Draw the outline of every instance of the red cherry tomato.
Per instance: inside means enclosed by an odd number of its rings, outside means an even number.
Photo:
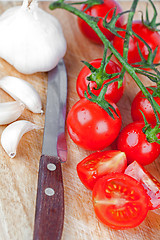
[[[114,34],[113,34],[103,26],[103,20],[108,12],[109,12],[107,19],[107,21],[108,23],[111,19],[113,15],[114,9],[117,8],[116,10],[116,14],[117,14],[123,11],[122,10],[120,6],[117,2],[118,1],[110,0],[104,0],[104,3],[95,5],[91,7],[86,10],[84,9],[88,6],[86,4],[81,6],[83,7],[80,9],[85,12],[87,14],[94,17],[100,17],[100,19],[98,23],[98,26],[108,40],[112,41],[114,37]],[[101,40],[95,32],[85,21],[80,18],[78,18],[78,24],[80,28],[80,29],[85,36],[94,42],[99,44],[103,44]],[[117,21],[116,23],[116,27],[120,27],[122,26],[124,21],[123,17],[120,17]]]
[[[144,189],[140,183],[134,179],[122,173],[113,173],[115,174],[110,174],[103,177],[98,180],[95,185],[92,192],[94,209],[97,216],[99,220],[108,226],[114,229],[123,229],[132,228],[138,226],[145,218],[147,214],[148,210],[148,197]]]
[[[142,92],[143,91],[139,91],[135,97],[132,103],[131,109],[131,113],[133,121],[143,121],[143,117],[141,111],[140,113],[140,109],[144,114],[148,123],[155,125],[156,125],[156,118],[152,107],[150,103],[146,98]],[[160,97],[156,96],[158,97],[153,97],[156,102],[160,105]],[[147,89],[151,95],[152,93],[153,95],[153,90],[152,90],[148,88]],[[158,114],[158,115],[160,119],[160,114]]]
[[[140,21],[134,21],[132,25],[132,30],[142,38],[145,40],[145,41],[151,48],[153,51],[158,45],[158,49],[154,60],[154,63],[159,63],[160,59],[160,36],[158,32],[154,31],[153,31],[148,28]],[[138,51],[137,42],[138,42],[140,49],[144,58],[147,59],[148,55],[148,50],[145,44],[141,41],[135,37],[134,36],[130,38],[128,56],[128,63],[131,64],[142,61]],[[119,52],[122,57],[123,55],[123,49],[124,41],[123,39],[116,36],[114,39],[113,44],[113,45],[118,52]],[[118,33],[123,37],[125,37],[125,32],[121,31]],[[121,28],[126,29],[126,25],[125,25]]]
[[[69,134],[71,138],[75,143],[83,148],[90,150],[101,150],[108,146],[112,143],[119,133],[121,126],[121,116],[119,111],[116,105],[115,104],[110,102],[117,112],[118,116],[111,110],[115,119],[114,119],[103,109],[97,104],[90,101],[85,98],[82,98],[73,106],[68,114],[67,121],[67,126]]]
[[[135,161],[132,163],[126,168],[125,173],[126,174],[132,177],[142,184],[147,193],[149,197],[149,209],[151,210],[155,209],[160,208],[160,184],[147,170]]]
[[[142,131],[143,126],[144,128],[144,123],[142,122],[135,122],[128,124],[121,132],[117,141],[117,146],[119,150],[125,152],[128,162],[129,163],[136,161],[142,165],[146,165],[151,163],[159,156],[160,152],[160,145],[157,143],[149,143],[147,140],[146,136]]]
[[[96,90],[94,89],[98,86],[97,85],[96,83],[92,81],[88,81],[87,78],[91,73],[91,72],[87,66],[84,66],[80,72],[77,79],[77,85],[76,85],[78,96],[79,94],[80,98],[84,97],[84,93],[87,89],[88,84],[90,83],[90,88],[91,92],[98,96],[101,90],[102,89]],[[122,85],[119,89],[118,86],[118,82],[111,83],[108,87],[105,96],[105,98],[110,100],[116,103],[119,101],[123,94],[124,90],[124,88],[125,80],[124,80]],[[106,73],[110,74],[120,72],[121,70],[121,69],[115,62],[111,61],[110,60],[106,67]],[[102,59],[96,59],[90,62],[90,63],[93,67],[98,68],[100,67]],[[102,86],[102,88],[104,84],[115,78],[105,80]]]
[[[91,154],[84,159],[80,162],[78,163],[77,168],[77,172],[79,177],[81,181],[88,189],[92,190],[97,180],[101,177],[109,173],[116,172],[124,172],[124,171],[127,166],[127,160],[125,155],[126,154],[122,152],[117,150],[113,151],[114,150],[108,150],[110,151],[96,152],[92,154]]]

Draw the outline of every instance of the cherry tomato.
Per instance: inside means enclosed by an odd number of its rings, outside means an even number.
[[[84,97],[84,93],[87,89],[88,84],[90,83],[90,91],[96,95],[100,95],[99,94],[101,90],[102,89],[96,90],[95,89],[97,86],[96,82],[90,81],[87,80],[87,78],[91,73],[91,72],[87,66],[84,66],[80,72],[77,79],[77,83],[76,88],[77,88],[77,92],[80,98]],[[108,87],[105,96],[105,98],[110,100],[116,103],[119,101],[123,94],[124,90],[124,88],[125,80],[124,80],[122,85],[119,89],[118,86],[118,82],[111,83]],[[106,67],[106,73],[110,74],[120,72],[121,70],[121,69],[115,62],[111,61],[110,60]],[[98,68],[100,67],[102,59],[96,59],[90,62],[90,63],[93,67]],[[103,88],[103,85],[113,79],[115,78],[105,80],[102,86]]]
[[[98,219],[108,226],[114,229],[123,229],[132,228],[138,226],[145,218],[147,214],[148,210],[148,197],[142,185],[137,181],[131,177],[126,175],[122,173],[113,173],[115,174],[110,174],[103,177],[98,180],[95,185],[92,192],[94,209]]]
[[[156,125],[156,118],[152,107],[150,103],[146,98],[142,92],[143,91],[139,91],[135,97],[132,103],[131,108],[131,113],[133,121],[143,121],[143,117],[141,111],[140,113],[140,109],[144,114],[148,123],[155,125]],[[156,102],[160,105],[160,97],[156,96],[158,97],[153,97]],[[152,93],[153,95],[153,90],[148,88],[147,89],[151,95]],[[160,114],[157,115],[160,117]]]
[[[116,172],[124,172],[124,171],[127,166],[127,160],[125,155],[126,154],[122,152],[117,150],[113,151],[114,150],[107,150],[109,151],[97,152],[93,153],[88,156],[80,162],[78,163],[77,168],[77,172],[79,177],[81,181],[88,189],[92,190],[97,180],[101,177],[109,173]]]
[[[153,51],[158,45],[158,49],[154,60],[154,63],[159,63],[160,59],[160,36],[158,32],[154,31],[153,31],[148,28],[140,21],[136,21],[132,23],[132,30],[142,38],[145,40],[145,41],[151,48]],[[147,59],[148,55],[148,50],[146,46],[143,42],[136,38],[137,37],[132,36],[130,39],[129,45],[128,58],[128,63],[131,64],[142,61],[138,51],[137,42],[138,42],[140,49],[144,58]],[[113,45],[118,52],[119,52],[122,57],[123,55],[123,49],[124,41],[123,39],[116,36],[117,37],[114,38]],[[118,33],[123,37],[125,37],[125,32],[121,31]],[[126,25],[125,25],[121,28],[126,29]]]
[[[90,150],[101,150],[108,146],[112,143],[119,133],[121,126],[121,116],[119,111],[117,107],[114,103],[109,102],[115,109],[118,115],[118,116],[111,110],[115,119],[114,119],[103,109],[96,103],[94,103],[90,101],[85,98],[82,98],[72,107],[68,114],[67,121],[67,126],[69,134],[71,138],[75,143],[83,148]]]
[[[136,161],[142,165],[146,165],[151,163],[159,156],[160,152],[160,145],[157,143],[149,143],[147,140],[146,135],[141,131],[145,124],[142,122],[135,122],[128,124],[121,132],[117,141],[117,146],[119,150],[125,152],[128,162],[129,163]]]
[[[142,184],[147,193],[149,197],[149,209],[151,210],[155,209],[160,208],[160,184],[147,170],[135,161],[132,163],[126,168],[125,173],[126,174],[132,177]]]
[[[107,19],[107,21],[108,23],[111,19],[113,15],[114,9],[117,8],[116,10],[116,14],[117,14],[123,11],[122,10],[120,6],[116,1],[112,0],[104,0],[104,3],[95,5],[91,7],[90,7],[86,10],[84,9],[88,6],[86,4],[81,6],[83,7],[80,9],[85,12],[87,14],[94,17],[100,17],[100,19],[98,23],[98,26],[108,40],[112,41],[114,37],[114,34],[113,34],[103,26],[103,20],[108,12],[109,12]],[[101,40],[95,32],[85,21],[80,18],[78,18],[78,24],[80,28],[80,29],[85,36],[94,42],[99,44],[103,44]],[[116,23],[116,27],[120,27],[122,26],[124,21],[123,17],[120,17],[117,21]]]

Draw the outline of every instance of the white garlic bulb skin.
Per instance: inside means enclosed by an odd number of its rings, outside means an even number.
[[[32,74],[38,72],[46,72],[50,70],[56,66],[61,58],[65,55],[66,49],[66,41],[63,34],[62,29],[60,24],[56,18],[50,14],[39,8],[37,2],[33,0],[28,8],[28,1],[24,0],[23,5],[21,6],[13,7],[9,9],[0,16],[0,31],[1,35],[0,46],[0,57],[4,59],[16,68],[20,72],[24,74]]]

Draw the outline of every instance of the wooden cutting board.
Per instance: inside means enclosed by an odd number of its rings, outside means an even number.
[[[33,232],[37,185],[39,159],[41,154],[43,135],[43,130],[38,131],[32,131],[24,135],[19,144],[16,157],[11,160],[0,146],[0,240],[31,240]],[[76,172],[76,164],[91,152],[82,149],[73,143],[66,132],[68,151],[68,162],[62,165],[64,183],[65,197],[65,215],[64,228],[62,240],[101,240],[105,239],[110,240],[130,239],[134,240],[151,239],[157,240],[160,239],[160,209],[149,212],[145,221],[140,226],[130,230],[119,231],[111,230],[98,221],[94,213],[91,198],[91,191],[87,190],[81,183]],[[103,53],[103,47],[93,44],[82,35],[77,25],[76,17],[63,10],[56,10],[52,12],[48,10],[49,2],[39,2],[41,7],[58,18],[61,23],[67,43],[67,52],[64,58],[68,75],[68,93],[67,112],[71,109],[72,105],[79,99],[76,90],[76,79],[80,70],[83,66],[81,60],[89,61],[96,58],[101,58]],[[10,75],[20,77],[28,81],[36,88],[40,95],[42,100],[44,112],[45,112],[47,77],[47,73],[41,73],[30,75],[24,75],[19,73],[11,66],[3,60],[0,60],[0,77]],[[130,112],[131,102],[138,90],[132,79],[126,74],[126,89],[124,95],[118,104],[123,118],[123,126],[132,121]],[[43,126],[44,124],[44,115],[35,114],[31,113],[26,109],[19,119],[25,119]],[[160,159],[157,159],[155,162],[146,167],[160,182]],[[22,3],[10,2],[0,2],[0,14],[9,7]],[[13,100],[7,94],[0,90],[0,102]],[[131,2],[120,2],[124,11],[130,7]],[[142,2],[140,2],[138,9],[143,11],[146,5]],[[143,81],[146,85],[151,83],[144,78]],[[5,127],[0,125],[0,135]],[[157,1],[157,6],[160,13],[160,2]],[[136,13],[136,18],[140,18],[140,13]]]

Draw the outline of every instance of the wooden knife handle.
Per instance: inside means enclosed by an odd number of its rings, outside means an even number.
[[[37,194],[36,207],[35,220],[33,240],[60,240],[61,238],[63,228],[64,216],[64,194],[61,164],[57,157],[53,157],[42,155],[40,159]]]

